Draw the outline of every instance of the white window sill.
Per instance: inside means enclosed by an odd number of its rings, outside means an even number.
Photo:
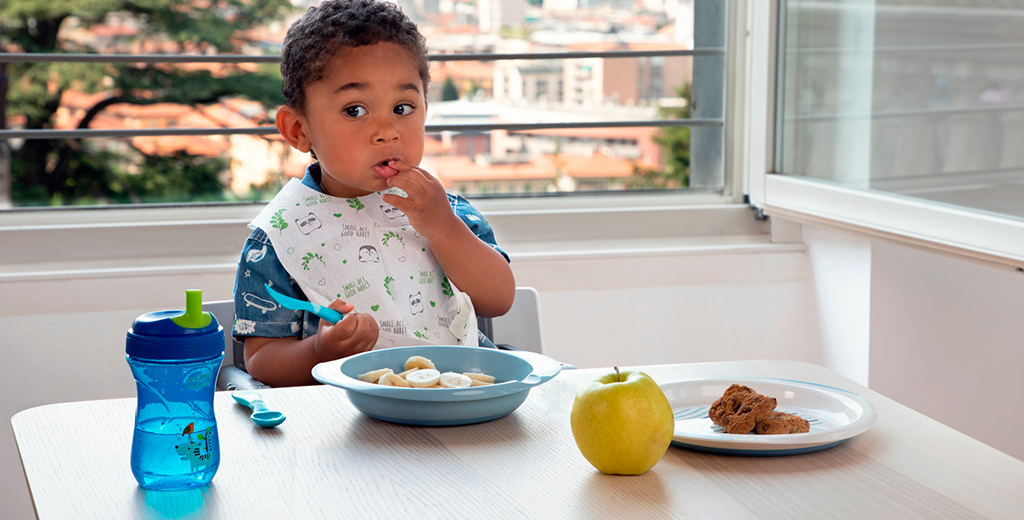
[[[263,204],[244,205],[11,211],[0,213],[0,281],[26,281],[37,279],[97,278],[168,273],[233,272],[242,243],[250,232],[246,225],[260,210]],[[730,253],[787,250],[800,245],[771,244],[769,222],[755,220],[753,210],[744,205],[725,203],[726,197],[695,194],[618,194],[609,196],[473,200],[494,228],[498,242],[516,262],[564,258]]]
[[[1024,271],[1024,221],[1007,217],[884,192],[849,188],[822,181],[782,175],[767,175],[765,181],[767,195],[763,208],[767,215],[797,222],[832,226],[929,250],[966,258],[1006,269]]]

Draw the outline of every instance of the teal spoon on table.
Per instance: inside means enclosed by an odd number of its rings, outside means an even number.
[[[307,311],[333,324],[335,324],[343,318],[343,314],[330,308],[306,301],[295,299],[281,294],[274,290],[266,283],[265,287],[271,296],[282,306],[288,309],[300,311]]]
[[[254,391],[247,391],[241,390],[236,391],[231,394],[235,401],[251,409],[252,413],[249,418],[257,425],[264,428],[272,428],[282,423],[287,418],[282,412],[273,410],[266,405],[260,394]]]

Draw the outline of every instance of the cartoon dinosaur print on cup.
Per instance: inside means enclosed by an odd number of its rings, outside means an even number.
[[[202,452],[203,443],[190,442],[186,444],[176,445],[175,449],[178,454],[182,456],[180,460],[189,462],[190,466],[190,471],[195,471],[210,464],[211,454]]]
[[[188,443],[176,445],[175,450],[182,457],[180,460],[189,462],[190,466],[190,471],[195,471],[200,468],[205,467],[210,465],[212,457],[210,450],[210,446],[212,442],[211,434],[211,430],[208,426],[204,434],[199,434],[198,438],[201,442],[191,442],[191,436],[193,424],[191,422],[187,427],[183,435],[188,434],[190,438]]]

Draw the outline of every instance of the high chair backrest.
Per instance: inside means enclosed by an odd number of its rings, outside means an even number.
[[[486,322],[486,318],[478,320],[480,327],[485,333],[496,345],[509,345],[519,349],[543,354],[543,341],[541,316],[539,306],[539,295],[535,288],[529,287],[516,287],[515,298],[511,309],[504,315],[490,319],[492,331],[486,331],[486,325],[480,322]]]
[[[543,343],[538,291],[531,287],[517,287],[512,308],[505,315],[494,318],[478,318],[478,327],[500,348],[511,347],[543,354]],[[255,389],[268,387],[261,382],[252,378],[245,370],[244,361],[244,347],[242,343],[235,340],[231,333],[234,317],[233,300],[204,302],[203,309],[215,315],[225,332],[225,358],[218,379],[217,390]]]
[[[234,300],[223,300],[203,303],[203,310],[213,314],[224,329],[225,343],[225,356],[217,380],[217,390],[252,389],[265,388],[268,386],[253,378],[245,371],[244,362],[244,344],[235,340],[231,332],[234,320]]]

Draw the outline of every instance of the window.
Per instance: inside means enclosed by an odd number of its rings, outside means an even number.
[[[874,233],[962,253],[1013,266],[1024,266],[1024,158],[1019,144],[1024,137],[1024,14],[1019,5],[994,0],[963,3],[938,0],[905,1],[901,0],[815,2],[791,0],[778,2],[775,15],[777,38],[774,77],[775,96],[764,109],[774,113],[774,140],[762,169],[774,173],[752,177],[751,198],[778,215],[827,220]]]
[[[483,195],[482,186],[507,184],[511,193],[576,195],[602,191],[665,190],[719,194],[726,200],[736,200],[725,164],[727,1],[649,3],[642,8],[605,4],[564,11],[532,1],[517,9],[484,9],[496,0],[469,3],[400,3],[416,19],[430,46],[433,80],[428,125],[427,169],[452,171],[473,163],[476,179],[463,179],[452,187],[468,196]],[[60,205],[216,201],[265,201],[287,178],[300,176],[309,156],[295,153],[274,134],[272,97],[265,82],[273,76],[285,24],[251,22],[248,32],[252,39],[225,56],[212,40],[179,45],[157,38],[139,41],[141,18],[127,12],[97,16],[99,25],[80,23],[73,17],[60,26],[59,47],[41,50],[13,47],[13,39],[0,41],[12,51],[0,58],[11,78],[46,72],[52,80],[49,103],[32,103],[19,82],[11,81],[5,120],[9,129],[0,134],[0,202],[13,207]],[[508,156],[530,162],[534,177],[512,182]],[[233,83],[257,87],[207,98],[185,95]],[[137,100],[116,100],[130,86]],[[173,86],[166,90],[141,88],[153,83]],[[52,105],[58,107],[51,115],[37,110]],[[555,165],[565,163],[564,181]],[[97,54],[62,54],[69,51],[86,51]]]

